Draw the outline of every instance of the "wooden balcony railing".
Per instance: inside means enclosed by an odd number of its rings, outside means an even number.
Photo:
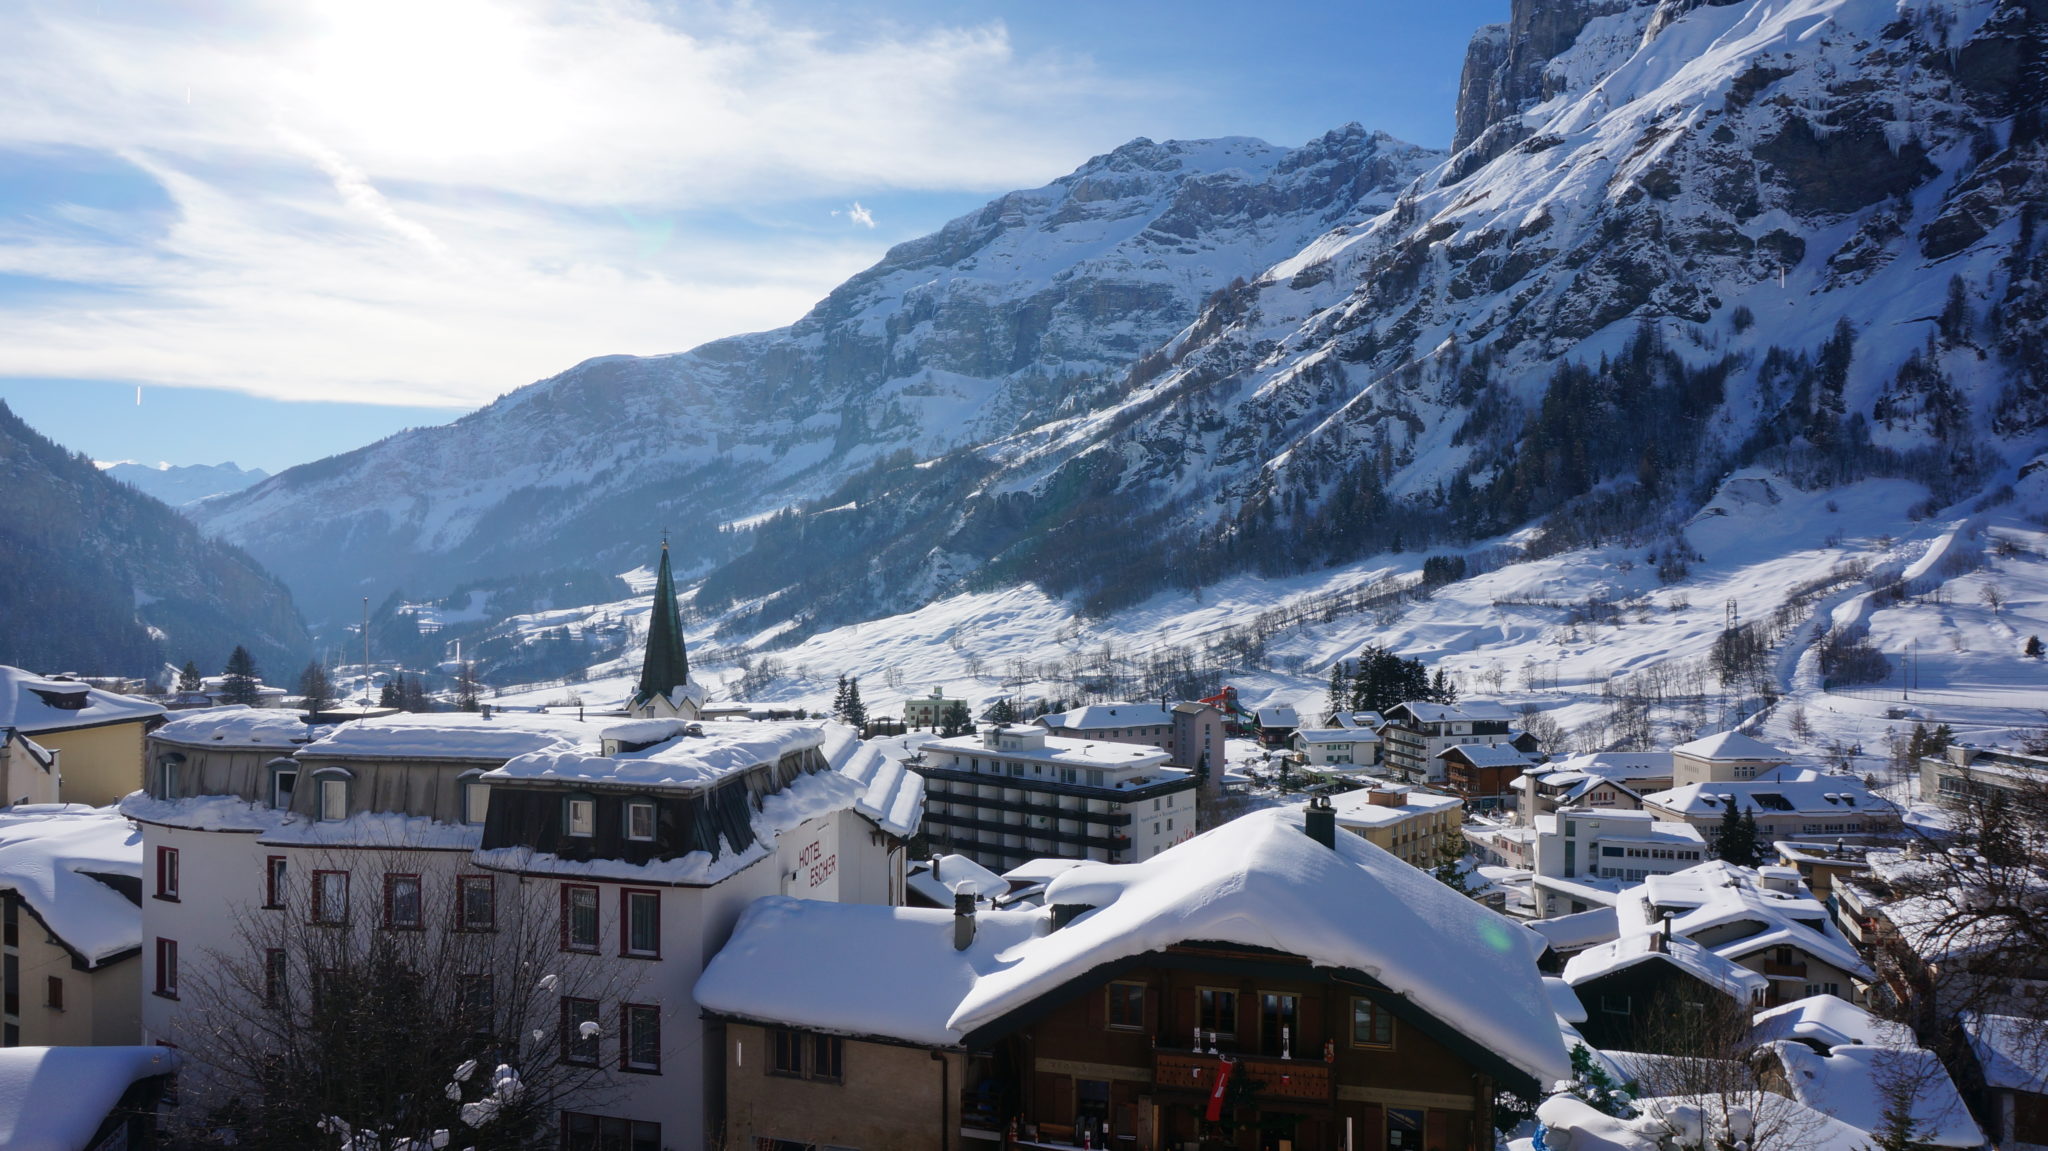
[[[1311,1059],[1243,1054],[1234,1054],[1229,1057],[1239,1062],[1233,1075],[1246,1076],[1255,1084],[1255,1095],[1261,1098],[1329,1101],[1333,1096],[1332,1067],[1319,1057]],[[1207,1091],[1213,1088],[1222,1057],[1195,1051],[1159,1048],[1154,1052],[1154,1084],[1160,1087]]]

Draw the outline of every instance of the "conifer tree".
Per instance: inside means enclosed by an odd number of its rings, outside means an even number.
[[[857,728],[865,728],[867,717],[864,705],[861,700],[857,677],[848,678],[842,677],[841,690],[835,701],[834,714],[840,721]]]
[[[301,708],[310,716],[330,709],[335,702],[335,694],[331,680],[318,660],[309,663],[301,674],[298,684],[298,690],[302,699]]]
[[[1014,723],[1016,719],[1015,707],[1008,697],[1000,697],[988,708],[987,719],[990,723],[999,725]]]
[[[378,704],[379,708],[397,708],[402,710],[405,705],[404,689],[401,682],[402,676],[395,675],[381,686]]]
[[[237,645],[225,665],[222,696],[225,703],[255,706],[260,702],[260,672],[252,657],[243,646]]]
[[[177,682],[177,691],[182,692],[199,692],[203,686],[203,680],[195,662],[188,659],[180,673]]]
[[[944,710],[940,717],[939,734],[941,738],[950,738],[971,733],[973,729],[972,718],[963,701],[955,701]]]

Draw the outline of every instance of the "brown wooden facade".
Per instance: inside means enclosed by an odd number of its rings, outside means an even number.
[[[969,1037],[985,1079],[1007,1080],[1020,1135],[1079,1145],[1081,1128],[1096,1132],[1092,1146],[1148,1151],[1194,1147],[1258,1151],[1484,1151],[1492,1147],[1491,1108],[1497,1090],[1531,1086],[1499,1059],[1363,974],[1315,967],[1299,957],[1233,945],[1188,944],[1099,970],[1001,1021]],[[1205,1120],[1208,1102],[1225,1059],[1234,1061],[1220,1121]]]

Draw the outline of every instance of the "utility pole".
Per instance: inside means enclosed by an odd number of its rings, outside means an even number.
[[[363,698],[367,704],[369,700],[371,667],[370,662],[369,601],[369,596],[363,596],[363,619],[362,626],[363,648],[363,667],[361,679]]]

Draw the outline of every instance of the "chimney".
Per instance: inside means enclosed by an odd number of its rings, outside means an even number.
[[[1401,807],[1404,802],[1404,793],[1388,788],[1372,787],[1367,794],[1369,805],[1385,807]]]
[[[1330,849],[1335,850],[1336,823],[1334,809],[1328,797],[1323,794],[1312,797],[1305,813],[1304,830],[1310,838]]]
[[[936,882],[942,882],[942,878],[940,873],[941,857],[935,853],[930,859],[930,870],[932,879]]]
[[[975,913],[975,895],[970,891],[962,890],[954,892],[953,944],[956,950],[966,950],[973,942],[976,930]]]

